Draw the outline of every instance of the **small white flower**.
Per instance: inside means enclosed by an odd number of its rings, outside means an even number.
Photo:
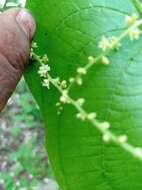
[[[77,100],[77,104],[80,106],[84,106],[83,105],[85,101],[85,99],[83,98],[81,98]]]
[[[38,73],[40,76],[41,77],[46,77],[46,74],[50,71],[50,67],[46,64],[44,64],[40,66]]]
[[[89,113],[88,115],[88,119],[91,120],[95,119],[97,115],[94,111],[93,113]]]
[[[125,135],[121,135],[120,137],[119,135],[117,139],[120,144],[126,143],[128,139],[129,138]]]
[[[110,137],[109,133],[106,132],[103,136],[103,141],[107,143],[110,141]]]
[[[63,104],[68,103],[69,103],[68,96],[68,91],[66,90],[65,89],[62,93],[61,97],[60,98],[60,102],[65,103]]]
[[[36,42],[32,42],[31,48],[32,47],[34,49],[38,48],[38,46]]]
[[[106,121],[102,123],[101,122],[101,127],[107,130],[108,129],[110,128],[110,123]]]
[[[126,25],[130,25],[135,24],[138,19],[138,18],[137,14],[133,13],[130,17],[128,14],[125,18],[125,21]]]
[[[110,41],[108,37],[107,39],[104,35],[99,43],[98,47],[104,51],[105,51],[110,48]]]
[[[134,28],[136,29],[130,29],[129,32],[129,36],[131,41],[139,39],[141,32],[139,28]]]
[[[61,95],[60,100],[62,103],[67,103],[67,101],[68,101],[66,96],[62,96]]]
[[[76,82],[80,87],[83,83],[83,82],[82,78],[78,77],[76,80]]]
[[[87,73],[86,69],[84,68],[78,68],[77,71],[78,74],[82,75],[86,75]]]
[[[48,88],[49,90],[50,86],[50,81],[48,79],[44,79],[42,85],[43,86]]]
[[[102,60],[101,60],[103,64],[107,65],[111,64],[110,63],[109,59],[105,56],[102,56]]]
[[[78,118],[76,119],[79,119],[83,121],[86,119],[85,115],[82,113],[77,113],[76,117]]]
[[[66,88],[67,88],[67,81],[63,80],[60,85],[62,89],[63,87],[63,89]]]
[[[45,54],[42,58],[42,60],[44,64],[48,63],[49,60],[47,55]]]
[[[142,158],[142,148],[137,147],[137,148],[134,149],[134,153],[133,153],[136,158]]]
[[[113,35],[110,39],[110,47],[113,49],[114,48],[118,50],[121,46],[121,44],[118,39],[118,37],[114,36]]]
[[[95,62],[95,58],[93,56],[89,56],[88,59],[89,64],[94,64]]]

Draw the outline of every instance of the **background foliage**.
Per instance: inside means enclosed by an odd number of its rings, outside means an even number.
[[[52,190],[56,190],[58,189],[57,185],[54,181],[46,152],[44,148],[44,131],[42,127],[41,115],[40,114],[39,109],[32,97],[23,79],[22,79],[17,88],[15,92],[11,98],[6,108],[0,115],[0,190],[42,190],[47,189]]]

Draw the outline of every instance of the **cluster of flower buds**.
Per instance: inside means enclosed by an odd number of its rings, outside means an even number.
[[[130,27],[129,30],[129,34],[130,40],[133,40],[131,41],[139,39],[141,33],[141,29],[140,31],[139,26],[135,26],[137,27]],[[128,27],[136,24],[139,20],[137,15],[133,13],[131,16],[126,16],[125,18],[126,26],[128,26]]]
[[[108,57],[109,52],[114,49],[119,50],[122,44],[121,43],[124,38],[128,36],[129,36],[130,40],[137,40],[140,36],[141,32],[139,27],[142,25],[142,20],[139,20],[137,15],[135,14],[130,15],[132,16],[126,16],[125,21],[127,27],[125,31],[118,37],[114,36],[110,37],[107,37],[103,36],[99,42],[98,47],[102,50],[99,56],[97,57],[89,56],[88,59],[88,63],[83,67],[78,68],[77,70],[77,74],[76,76],[71,78],[67,81],[65,80],[61,81],[59,77],[57,78],[52,78],[49,72],[50,72],[50,67],[48,64],[48,58],[46,54],[42,57],[39,56],[34,53],[34,49],[37,48],[36,42],[32,44],[31,53],[31,58],[34,59],[40,63],[40,66],[38,72],[39,75],[42,79],[42,85],[47,88],[49,89],[51,83],[58,89],[61,94],[61,95],[59,99],[59,102],[55,103],[58,108],[58,114],[60,114],[63,109],[63,105],[66,104],[71,104],[76,108],[78,112],[76,115],[77,118],[83,121],[88,121],[95,127],[100,131],[102,132],[103,137],[103,141],[107,143],[111,141],[115,143],[120,145],[125,150],[141,160],[142,160],[142,149],[138,147],[135,147],[127,143],[128,139],[127,135],[120,135],[118,136],[113,134],[110,130],[110,123],[108,122],[99,122],[97,118],[97,114],[95,112],[87,113],[83,107],[85,100],[84,98],[79,98],[78,100],[74,100],[70,97],[69,92],[69,91],[71,87],[75,82],[77,85],[82,85],[83,81],[82,77],[87,74],[88,69],[98,62],[103,64],[106,65],[110,64],[110,61]]]

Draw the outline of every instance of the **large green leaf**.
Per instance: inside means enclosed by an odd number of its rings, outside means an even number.
[[[101,134],[88,123],[82,123],[76,119],[75,115],[76,111],[71,105],[66,105],[61,115],[57,116],[57,109],[55,105],[59,97],[58,91],[53,86],[49,91],[41,86],[41,82],[37,73],[38,64],[31,64],[25,74],[27,82],[41,109],[46,127],[46,146],[54,172],[62,190],[142,190],[142,178],[141,174],[142,168],[142,163],[137,160],[120,148],[113,144],[106,145],[102,141]],[[130,0],[41,0],[29,0],[27,7],[31,9],[37,20],[38,29],[36,37],[39,47],[38,51],[40,54],[47,53],[49,57],[53,76],[60,76],[63,80],[75,75],[77,66],[86,64],[88,55],[96,55],[99,53],[97,45],[102,35],[110,36],[120,34],[124,29],[124,19],[125,15],[130,14],[136,11]],[[101,65],[97,65],[92,68],[84,79],[84,85],[81,87],[74,87],[71,92],[73,98],[85,97],[86,101],[85,107],[87,111],[96,111],[100,120],[106,120],[110,122],[112,126],[112,130],[117,134],[126,133],[129,137],[129,142],[137,146],[142,146],[142,50],[142,37],[138,41],[132,42],[128,39],[123,40],[123,45],[119,51],[113,51],[110,55],[111,65],[107,67]]]

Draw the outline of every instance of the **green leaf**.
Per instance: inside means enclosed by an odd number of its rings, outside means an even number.
[[[46,146],[54,172],[62,190],[138,190],[142,189],[142,179],[141,175],[142,167],[142,163],[134,158],[119,147],[111,143],[107,145],[102,142],[102,137],[100,133],[88,123],[82,123],[75,118],[76,110],[70,105],[66,105],[61,115],[57,116],[57,109],[55,105],[59,98],[59,93],[53,86],[49,91],[41,86],[41,81],[37,73],[38,67],[38,63],[30,65],[25,74],[26,79],[29,86],[40,107],[45,124],[46,136]],[[52,70],[52,75],[56,77],[58,76],[64,79],[74,76],[78,67],[86,64],[88,55],[99,55],[98,42],[103,35],[107,36],[118,35],[123,32],[125,26],[124,21],[125,16],[136,11],[130,0],[41,0],[29,0],[27,7],[31,9],[37,20],[37,28],[36,40],[39,46],[38,53],[42,54],[47,53],[49,57]],[[96,111],[100,120],[106,120],[110,122],[112,127],[112,131],[117,134],[127,134],[129,138],[129,142],[136,146],[142,146],[142,87],[142,39],[132,42],[127,38],[123,41],[123,45],[119,51],[113,51],[109,57],[111,64],[107,67],[100,64],[93,67],[84,79],[84,85],[81,87],[75,87],[70,91],[73,98],[83,97],[86,99],[85,108],[88,112]]]

